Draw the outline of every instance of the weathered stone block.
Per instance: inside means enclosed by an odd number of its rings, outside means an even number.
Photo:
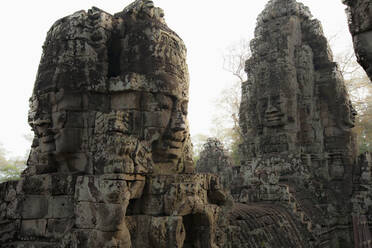
[[[126,180],[114,180],[106,179],[102,176],[82,176],[77,178],[77,183],[75,197],[78,201],[100,202],[115,203],[123,203],[130,200],[130,193],[127,184]]]
[[[103,232],[95,230],[76,230],[73,234],[76,238],[78,244],[82,247],[103,248],[119,247],[128,248],[132,248],[128,231],[110,232]]]
[[[51,188],[52,194],[53,195],[73,195],[75,191],[76,176],[66,175],[52,175],[51,178],[52,190]]]
[[[50,217],[53,218],[69,218],[74,216],[74,209],[75,201],[72,196],[56,196],[49,198],[49,205]]]
[[[67,153],[77,153],[81,151],[81,149],[83,134],[82,129],[76,128],[64,128],[60,131],[59,136],[60,134],[59,138],[57,138],[55,142],[56,148],[56,152],[60,154]]]
[[[111,98],[111,108],[114,110],[140,110],[141,106],[140,104],[141,96],[141,95],[134,92],[124,92],[122,93],[114,93]]]
[[[30,238],[31,237],[45,237],[46,231],[47,220],[45,219],[40,219],[36,220],[22,220],[21,223],[21,227],[20,234],[21,236]]]
[[[93,174],[93,166],[92,162],[90,158],[86,153],[82,152],[77,152],[75,153],[71,153],[61,154],[58,158],[56,162],[58,165],[58,170],[63,173],[84,174]]]
[[[39,175],[35,176],[25,177],[22,181],[22,191],[24,194],[35,195],[46,195],[51,193],[52,189],[52,176],[48,175]]]
[[[182,217],[158,217],[135,215],[137,216],[129,216],[126,218],[128,224],[132,242],[133,247],[175,247],[179,248],[183,247],[184,242],[186,233],[182,221]]]
[[[0,218],[0,244],[3,244],[15,238],[19,230],[20,226],[20,220],[17,220],[5,221]]]
[[[66,116],[66,120],[63,127],[70,128],[78,128],[80,129],[85,127],[86,125],[86,123],[85,123],[87,119],[86,113],[78,111],[67,111]]]
[[[130,195],[131,199],[138,199],[142,197],[145,185],[145,181],[133,181],[131,182],[127,182],[128,184]]]
[[[82,105],[82,97],[80,93],[66,93],[62,90],[56,94],[57,104],[58,108],[57,106],[58,111],[71,110],[82,110],[83,106]]]
[[[74,224],[74,220],[72,219],[66,218],[68,219],[48,219],[47,227],[46,232],[46,236],[47,238],[56,239],[60,239],[62,238],[72,230]]]
[[[165,128],[168,126],[170,119],[170,113],[168,112],[164,112],[159,111],[155,112],[145,112],[143,117],[144,119],[144,127],[156,127]]]
[[[110,232],[118,231],[125,229],[125,217],[127,205],[123,204],[96,203],[85,202],[79,202],[76,207],[75,211],[76,217],[76,224],[77,228],[88,229],[97,229],[101,231]]]
[[[147,215],[154,215],[152,216],[160,215],[164,215],[164,196],[162,195],[146,195],[140,200],[140,204],[136,205],[141,207],[143,213]]]
[[[85,107],[85,109],[87,109],[91,111],[106,112],[106,113],[110,111],[110,98],[106,93],[105,91],[102,95],[102,93],[95,93],[91,92],[87,94],[84,94],[83,100],[83,104]],[[105,80],[101,80],[104,82],[105,82]]]
[[[46,218],[50,215],[49,206],[49,198],[46,196],[25,196],[24,201],[23,200],[21,207],[22,205],[21,215],[23,219],[39,219]]]

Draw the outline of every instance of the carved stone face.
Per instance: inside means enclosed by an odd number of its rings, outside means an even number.
[[[357,112],[354,108],[350,100],[345,104],[341,110],[342,112],[343,110],[345,114],[343,114],[343,121],[346,126],[350,128],[351,128],[355,126],[355,123]]]
[[[282,110],[281,101],[281,96],[279,95],[269,95],[271,96],[264,97],[259,100],[258,109],[260,116],[261,123],[263,126],[270,127],[280,126],[285,124],[284,116],[285,118],[285,116]]]
[[[74,46],[56,51],[55,46],[60,43],[59,34],[60,26],[66,24],[58,23],[52,29],[57,33],[49,32],[48,44],[45,48],[45,58],[40,70],[31,103],[29,121],[35,132],[35,138],[33,153],[37,157],[34,164],[38,164],[42,156],[48,157],[49,164],[63,171],[82,173],[150,173],[154,164],[166,164],[161,173],[179,172],[187,168],[181,162],[186,160],[190,168],[190,148],[188,128],[186,120],[189,82],[186,61],[186,49],[182,41],[176,34],[161,23],[161,9],[155,8],[152,0],[137,0],[116,17],[122,21],[111,22],[114,18],[98,11],[97,27],[105,26],[107,33],[100,41],[90,40],[83,42],[93,52],[88,55],[73,57],[79,44],[85,39],[74,33]],[[79,16],[72,17],[67,23],[80,23],[84,28],[86,12],[81,12]],[[59,56],[65,58],[73,58],[74,63],[67,63],[54,64],[48,60]],[[90,33],[97,29],[89,27]],[[112,46],[106,47],[110,41]],[[50,64],[56,67],[49,68]]]
[[[153,143],[153,157],[155,163],[170,163],[176,165],[178,160],[182,154],[182,149],[186,139],[187,135],[188,129],[186,121],[187,111],[187,101],[184,101],[176,99],[173,103],[173,106],[169,122],[163,136],[158,140]]]
[[[152,156],[155,163],[166,163],[170,166],[176,166],[182,155],[185,140],[188,134],[188,130],[186,118],[188,101],[175,98],[161,93],[135,92],[122,92],[106,96],[107,100],[111,102],[111,111],[107,113],[96,114],[94,109],[77,112],[71,109],[67,109],[51,113],[45,108],[45,104],[35,104],[34,113],[36,113],[34,119],[30,121],[32,125],[39,143],[42,152],[60,160],[70,154],[86,153],[92,149],[86,140],[90,138],[85,134],[89,132],[90,128],[94,128],[94,135],[98,135],[103,134],[107,136],[120,134],[129,136],[148,143],[152,148]],[[58,104],[54,105],[50,102],[47,104],[53,108],[58,108]],[[72,99],[68,94],[62,97]],[[89,125],[88,122],[94,122]]]

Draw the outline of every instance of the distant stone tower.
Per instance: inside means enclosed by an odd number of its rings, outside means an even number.
[[[350,201],[352,193],[352,171],[356,156],[354,137],[352,131],[356,113],[352,106],[341,74],[335,62],[319,21],[313,18],[308,8],[294,0],[271,0],[258,18],[255,36],[251,43],[252,56],[246,63],[247,81],[242,84],[242,101],[240,109],[240,123],[244,138],[242,149],[244,160],[240,173],[240,190],[235,191],[235,198],[243,202],[280,202],[289,200],[296,210],[301,213],[310,230],[325,247],[339,247],[334,244],[346,244],[340,247],[351,247],[352,241],[351,206]],[[282,188],[287,186],[288,198]]]
[[[220,177],[225,190],[229,190],[232,184],[233,168],[233,162],[223,144],[219,139],[215,138],[208,138],[205,144],[203,144],[203,148],[200,153],[200,157],[196,165],[196,171],[199,173],[211,173],[218,174]]]

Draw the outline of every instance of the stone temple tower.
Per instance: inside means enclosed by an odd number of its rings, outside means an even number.
[[[300,195],[308,195],[306,201],[297,204],[297,208],[304,212],[304,216],[309,215],[314,228],[319,227],[319,233],[323,240],[334,240],[328,242],[351,242],[351,216],[345,217],[351,210],[350,198],[352,193],[352,173],[356,152],[352,130],[356,113],[352,106],[341,74],[335,62],[319,21],[313,18],[308,8],[294,0],[271,0],[258,18],[254,38],[251,42],[252,57],[246,62],[247,81],[242,85],[242,101],[240,109],[240,124],[245,139],[241,148],[244,157],[238,181],[240,185],[252,185],[248,187],[237,187],[234,193],[237,200],[245,202],[258,202],[263,201],[280,202],[281,186],[286,185],[292,193],[293,201]],[[318,214],[306,213],[310,208]]]
[[[94,7],[87,11],[80,11],[56,21],[47,34],[33,93],[30,101],[29,122],[35,134],[26,170],[19,181],[0,184],[0,247],[117,247],[127,248],[142,247],[214,247],[224,233],[218,232],[217,223],[226,197],[221,190],[217,175],[195,174],[187,118],[189,78],[186,60],[186,48],[181,38],[165,24],[163,10],[154,6],[152,0],[136,0],[122,11],[113,15]]]

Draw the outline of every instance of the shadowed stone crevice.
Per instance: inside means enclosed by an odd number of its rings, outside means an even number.
[[[183,247],[186,248],[195,248],[210,247],[209,240],[210,232],[210,228],[211,224],[206,215],[200,214],[192,214],[194,215],[189,215],[183,216],[183,220],[185,231],[185,239]]]

